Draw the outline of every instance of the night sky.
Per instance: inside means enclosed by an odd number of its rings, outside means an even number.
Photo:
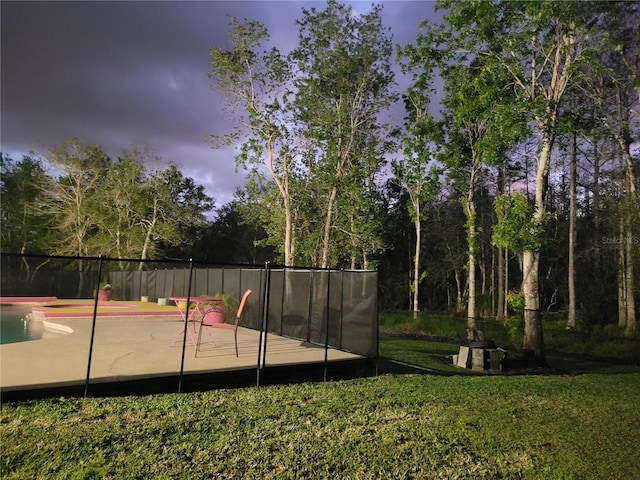
[[[208,134],[224,134],[230,131],[230,123],[221,108],[222,104],[208,77],[210,62],[209,48],[228,45],[228,15],[263,22],[267,27],[273,44],[285,53],[297,46],[298,29],[294,20],[302,16],[302,7],[324,9],[326,2],[271,1],[71,2],[2,1],[0,5],[1,28],[1,100],[0,149],[17,161],[30,151],[43,152],[61,145],[65,139],[76,136],[85,144],[100,145],[114,158],[133,143],[149,145],[165,162],[172,161],[214,197],[218,208],[231,201],[235,188],[244,184],[244,172],[235,173],[234,150],[215,150],[206,138]],[[391,30],[394,43],[414,42],[421,21],[434,18],[434,3],[429,1],[383,1],[383,25]],[[372,1],[349,2],[357,13],[369,12]],[[400,92],[407,81],[397,77]],[[398,121],[402,121],[402,110],[398,109]]]

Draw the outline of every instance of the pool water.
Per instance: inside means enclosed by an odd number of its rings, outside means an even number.
[[[7,344],[41,339],[43,329],[41,325],[36,325],[27,318],[31,308],[26,307],[10,306],[3,306],[0,310],[0,344]]]

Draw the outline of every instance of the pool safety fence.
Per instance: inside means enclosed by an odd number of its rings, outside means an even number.
[[[239,302],[245,290],[252,289],[242,319],[242,327],[258,332],[259,346],[255,360],[256,384],[260,384],[261,371],[268,365],[267,355],[270,350],[269,339],[271,335],[296,340],[324,350],[325,378],[330,348],[371,359],[378,357],[378,271],[322,269],[265,265],[212,265],[190,261],[149,261],[86,257],[62,257],[1,254],[0,295],[4,297],[56,297],[60,299],[90,299],[94,304],[90,341],[86,361],[85,396],[91,392],[93,348],[101,343],[100,318],[97,314],[98,293],[107,283],[111,287],[112,300],[149,302],[172,305],[171,297],[196,297],[224,295]],[[188,340],[186,330],[182,340],[182,354],[177,391],[181,391]]]

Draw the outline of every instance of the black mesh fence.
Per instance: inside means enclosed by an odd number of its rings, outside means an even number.
[[[248,288],[259,294],[250,297],[243,326],[260,330],[265,306],[267,314],[264,328],[267,332],[348,351],[370,357],[377,356],[377,271],[347,271],[288,268],[242,267],[225,266],[187,265],[161,269],[109,272],[108,280],[114,290],[114,299],[135,300],[145,295],[153,302],[161,298],[170,299],[174,297],[227,295],[239,299]],[[191,288],[189,292],[189,272],[192,272]],[[264,286],[269,275],[268,292]]]
[[[0,296],[5,300],[9,297],[55,297],[59,299],[84,300],[89,304],[95,302],[98,289],[106,283],[111,285],[113,300],[173,305],[176,297],[211,297],[222,294],[239,301],[246,289],[252,290],[242,318],[242,327],[260,332],[261,344],[256,364],[258,369],[267,364],[270,346],[264,333],[297,340],[309,345],[351,353],[373,359],[378,356],[377,272],[279,267],[273,268],[269,265],[213,265],[182,261],[163,262],[98,258],[80,258],[2,254],[0,258]],[[87,353],[88,363],[87,385],[90,379],[91,355],[116,358],[122,353],[99,328],[106,321],[94,315],[90,346]],[[187,336],[178,340],[183,342],[181,363],[168,373],[183,373]],[[134,367],[130,376],[144,376],[145,372],[136,373]]]

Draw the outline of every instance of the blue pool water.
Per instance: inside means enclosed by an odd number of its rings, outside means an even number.
[[[27,318],[30,311],[30,307],[3,305],[0,309],[0,344],[5,344],[21,342],[42,339],[42,325],[37,326]]]

